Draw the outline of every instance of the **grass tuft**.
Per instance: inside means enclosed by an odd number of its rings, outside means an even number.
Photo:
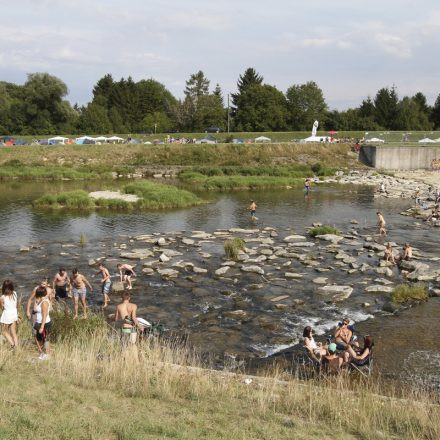
[[[399,304],[404,304],[409,302],[418,301],[426,301],[428,298],[428,291],[426,285],[422,283],[418,283],[413,285],[406,284],[402,284],[396,287],[391,294],[391,299],[394,303]]]
[[[227,259],[236,261],[238,257],[239,252],[245,249],[245,243],[243,239],[239,238],[233,238],[235,239],[226,240],[224,244],[224,248]]]

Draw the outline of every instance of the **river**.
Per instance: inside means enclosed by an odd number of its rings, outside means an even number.
[[[348,233],[354,233],[364,236],[375,233],[376,210],[384,211],[389,228],[388,240],[399,244],[408,241],[428,257],[438,256],[440,241],[438,231],[399,214],[411,204],[408,200],[376,199],[372,187],[352,186],[318,186],[308,197],[300,190],[278,190],[200,195],[210,202],[190,209],[121,214],[85,213],[77,214],[34,210],[31,201],[43,194],[78,189],[89,191],[117,187],[125,182],[2,182],[0,186],[0,204],[1,278],[11,277],[17,282],[19,293],[25,296],[40,278],[53,275],[60,264],[70,268],[77,266],[98,288],[98,279],[93,268],[88,266],[88,259],[105,256],[113,274],[122,244],[130,247],[136,235],[159,233],[167,236],[179,231],[180,235],[190,236],[194,230],[211,233],[217,230],[233,228],[274,228],[281,238],[290,234],[305,234],[305,228],[316,222],[333,225]],[[295,262],[291,266],[305,275],[304,279],[296,282],[270,282],[254,291],[250,287],[262,281],[256,274],[239,275],[223,280],[208,276],[192,276],[169,280],[139,274],[133,292],[133,300],[140,305],[140,314],[182,334],[186,334],[195,346],[220,358],[226,354],[236,358],[244,358],[268,355],[298,342],[302,328],[310,323],[323,335],[346,314],[359,323],[360,332],[374,334],[377,342],[377,366],[384,371],[398,374],[402,366],[413,369],[418,376],[425,374],[432,379],[439,359],[438,323],[439,301],[432,299],[426,304],[404,312],[398,317],[387,316],[380,309],[387,295],[366,295],[363,286],[379,276],[356,273],[348,277],[346,270],[332,270],[331,280],[339,284],[351,284],[355,289],[353,295],[342,303],[332,304],[312,294],[312,279],[320,274]],[[197,251],[191,251],[191,261],[206,268],[211,273],[220,266],[223,250],[221,241],[205,240]],[[270,299],[286,294],[304,302],[305,306],[276,309]],[[225,311],[245,309],[249,318],[239,322],[225,318]],[[251,198],[258,203],[258,220],[255,224],[250,221],[247,207]],[[319,247],[314,256],[323,265],[331,263],[331,255]],[[371,262],[371,256],[358,251],[358,263]],[[78,246],[80,234],[85,234],[89,243],[84,247]],[[95,294],[89,297],[91,304],[100,304],[100,296]],[[34,246],[30,252],[19,252],[20,246]],[[364,302],[372,303],[368,309],[361,306]],[[395,283],[400,281],[397,273]]]

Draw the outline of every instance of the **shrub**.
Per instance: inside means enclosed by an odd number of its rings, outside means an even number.
[[[341,232],[336,228],[331,226],[325,225],[321,225],[323,226],[313,227],[313,228],[309,230],[309,235],[313,237],[315,237],[319,235],[332,234],[336,235],[340,235]]]
[[[233,238],[235,239],[226,240],[224,244],[224,248],[226,256],[229,260],[237,260],[239,252],[245,249],[245,243],[243,239],[239,238]]]
[[[321,175],[320,174],[322,170],[322,166],[320,162],[316,163],[311,166],[311,170],[317,175]]]
[[[414,301],[426,301],[428,298],[428,293],[426,285],[422,283],[418,283],[413,285],[403,284],[396,287],[391,294],[391,299],[394,303],[398,304],[402,304]]]

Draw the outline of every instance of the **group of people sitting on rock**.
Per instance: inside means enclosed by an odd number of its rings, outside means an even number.
[[[395,257],[394,254],[392,244],[388,242],[384,251],[384,255],[383,259],[387,262],[388,262],[394,265],[397,264],[402,261],[409,261],[412,259],[413,253],[413,249],[410,245],[409,243],[405,243],[403,247],[402,251],[399,256]]]
[[[374,345],[373,338],[368,335],[364,336],[363,347],[360,347],[356,337],[353,333],[353,329],[348,318],[343,318],[334,331],[332,338],[328,338],[326,343],[322,344],[315,341],[313,334],[313,330],[311,326],[304,327],[303,336],[304,346],[310,358],[321,366],[323,370],[329,373],[338,373],[347,366],[354,365],[358,367],[362,367],[370,362],[372,355],[372,350]]]

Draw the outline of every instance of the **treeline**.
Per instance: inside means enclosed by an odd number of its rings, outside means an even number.
[[[187,80],[183,99],[176,99],[164,85],[152,78],[135,82],[131,77],[117,81],[108,73],[94,85],[92,101],[84,106],[72,105],[65,99],[69,90],[63,81],[46,73],[30,73],[24,86],[0,81],[0,134],[40,135],[59,133],[131,133],[202,132],[211,127],[217,127],[224,131],[227,127],[228,115],[224,96],[218,83],[213,89],[203,72],[199,71]],[[263,77],[252,68],[248,68],[238,79],[236,93],[231,95],[229,118],[231,131],[309,131],[315,119],[320,121],[320,128],[328,130],[428,130],[440,128],[440,93],[433,107],[428,105],[426,97],[421,92],[400,99],[395,87],[385,87],[379,90],[374,97],[368,97],[357,107],[342,111],[330,110],[318,85],[314,81],[293,85],[284,93],[273,86],[265,83]]]

